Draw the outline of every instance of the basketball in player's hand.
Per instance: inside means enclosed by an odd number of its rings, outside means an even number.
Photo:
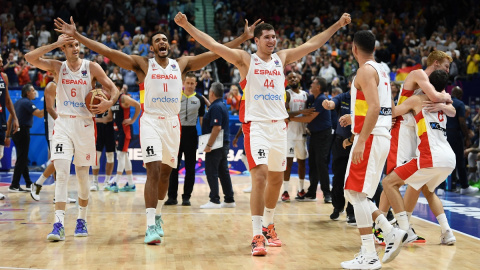
[[[96,105],[100,103],[102,101],[99,99],[95,98],[95,96],[102,97],[108,100],[110,99],[110,97],[109,93],[102,89],[98,88],[96,89],[92,89],[86,96],[85,100],[85,104],[88,110],[90,111],[93,109],[89,106],[92,105]]]

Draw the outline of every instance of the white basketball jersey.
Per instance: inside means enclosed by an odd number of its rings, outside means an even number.
[[[285,77],[283,71],[283,65],[277,54],[271,54],[271,61],[265,62],[255,54],[252,54],[249,69],[246,78],[240,84],[243,90],[243,93],[240,110],[240,121],[244,123],[252,121],[260,121],[283,120],[289,117],[285,107],[286,94],[285,89]]]
[[[446,126],[447,118],[445,114],[441,111],[434,113],[430,113],[422,109],[422,111],[415,116],[416,124],[416,130],[418,138],[417,143],[417,150],[418,164],[419,168],[444,167],[455,169],[456,164],[455,154],[447,140],[446,133]]]
[[[144,81],[145,92],[144,103],[144,111],[148,113],[164,116],[174,116],[179,114],[181,106],[181,98],[183,85],[182,80],[182,75],[178,64],[176,60],[170,59],[168,65],[165,69],[156,62],[155,58],[151,58],[149,61],[148,71]]]
[[[63,62],[58,76],[58,81],[56,91],[56,108],[58,115],[69,115],[81,117],[94,117],[86,107],[85,102],[85,97],[92,89],[92,80],[89,65],[90,61],[83,59],[80,69],[78,71],[72,72],[69,68],[66,61]]]
[[[305,109],[305,107],[308,96],[306,92],[302,90],[299,90],[299,94],[289,88],[287,91],[290,95],[289,107],[290,111],[297,111]],[[303,140],[303,134],[306,134],[306,123],[294,122],[292,121],[288,123],[287,136],[288,140]]]
[[[390,79],[387,73],[380,64],[373,61],[368,61],[364,64],[370,64],[378,73],[379,81],[377,88],[380,106],[380,110],[378,119],[374,128],[371,134],[390,137],[389,131],[392,124],[392,102],[390,84]],[[351,114],[355,116],[352,119],[352,133],[359,134],[362,130],[366,114],[368,109],[368,105],[363,92],[356,89],[355,84],[355,77],[351,85]]]

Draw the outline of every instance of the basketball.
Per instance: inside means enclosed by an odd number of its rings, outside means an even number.
[[[110,100],[110,95],[105,90],[98,88],[96,89],[92,89],[86,96],[85,100],[85,104],[88,110],[91,111],[91,109],[90,105],[95,105],[99,104],[101,100],[95,98],[95,96],[103,97],[104,98],[108,100],[109,98]]]

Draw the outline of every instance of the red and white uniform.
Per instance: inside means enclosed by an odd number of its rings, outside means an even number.
[[[96,133],[93,116],[86,107],[85,102],[85,97],[92,88],[92,79],[90,71],[90,61],[86,60],[82,60],[82,64],[78,71],[73,72],[69,68],[66,61],[63,62],[59,73],[56,91],[56,109],[58,117],[55,121],[51,147],[51,152],[52,160],[61,159],[71,160],[74,155],[73,163],[77,166],[92,166],[96,165],[96,151],[95,147]]]
[[[445,180],[448,175],[452,172],[456,165],[455,155],[446,138],[446,116],[442,111],[435,113],[430,113],[423,110],[415,116],[416,125],[415,126],[415,134],[417,137],[416,158],[411,159],[410,161],[394,170],[400,178],[417,190],[426,184],[432,193],[438,185]]]
[[[243,90],[243,94],[240,109],[240,120],[243,124],[243,130],[245,137],[245,149],[250,168],[253,168],[260,164],[264,164],[268,165],[270,171],[284,171],[286,167],[287,139],[287,127],[284,121],[288,116],[285,106],[286,95],[285,88],[286,81],[283,71],[284,69],[283,64],[277,54],[272,54],[270,61],[266,62],[259,58],[256,54],[252,54],[249,69],[246,78],[240,84]]]
[[[390,139],[390,134],[389,130],[392,122],[391,103],[392,105],[391,97],[390,80],[388,75],[381,65],[373,61],[368,61],[364,65],[370,65],[377,71],[379,79],[379,83],[377,87],[380,106],[381,107],[377,122],[365,144],[365,148],[363,156],[363,161],[358,164],[353,164],[351,161],[353,151],[350,152],[349,162],[347,168],[347,172],[345,176],[345,189],[365,193],[370,199],[374,195],[380,180],[385,162],[389,151]],[[351,95],[352,133],[356,135],[352,147],[354,150],[358,140],[358,136],[362,129],[368,108],[364,93],[355,88],[355,78],[351,86]]]
[[[304,159],[308,158],[308,154],[306,140],[306,123],[297,122],[289,122],[287,130],[287,157],[295,157],[299,159]],[[289,88],[287,91],[290,95],[289,107],[290,111],[297,111],[305,109],[306,104],[308,96],[305,91],[301,90],[297,93]]]
[[[416,124],[414,116],[410,113],[397,117],[396,122],[392,128],[391,135],[390,151],[387,158],[387,168],[386,173],[389,174],[396,168],[406,163],[416,156],[416,144],[417,136],[415,133],[415,126]],[[412,90],[407,90],[403,88],[400,93],[400,97],[398,101],[398,105],[402,104],[406,99],[413,95],[423,94],[422,89]]]
[[[179,66],[176,60],[170,59],[166,69],[159,65],[154,58],[149,59],[148,70],[145,78],[144,83],[140,85],[140,89],[145,89],[141,95],[141,101],[143,104],[144,113],[140,119],[140,138],[144,163],[159,161],[174,168],[177,166],[177,159],[180,141],[180,121],[178,115],[180,111],[182,88],[183,87],[181,73]]]

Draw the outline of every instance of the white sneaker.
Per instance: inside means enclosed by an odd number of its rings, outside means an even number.
[[[35,201],[39,201],[40,199],[40,191],[42,187],[42,185],[39,185],[34,182],[31,186],[31,190],[30,192],[31,196]]]
[[[440,188],[438,188],[436,192],[437,196],[444,196],[445,194],[445,190]]]
[[[451,230],[447,230],[446,232],[441,234],[441,244],[446,245],[454,245],[454,244],[456,241],[456,239]]]
[[[234,202],[230,203],[222,202],[221,204],[221,208],[234,208],[236,207],[236,203]]]
[[[405,244],[411,243],[415,241],[418,237],[414,231],[411,226],[410,226],[408,230],[407,231],[407,239],[405,240]]]
[[[393,228],[389,234],[383,233],[385,244],[385,253],[382,259],[382,263],[387,263],[393,260],[399,253],[403,244],[406,240],[408,236],[406,231],[404,231],[398,228]]]
[[[251,193],[252,189],[252,188],[251,184],[250,186],[244,189],[243,190],[244,193]]]
[[[209,202],[205,204],[200,206],[201,209],[219,209],[221,208],[221,204],[217,204],[210,201]]]
[[[341,267],[345,269],[380,269],[382,266],[377,253],[366,254],[363,247],[362,246],[360,253],[356,254],[354,259],[349,261],[346,261],[341,263]]]
[[[460,190],[460,194],[464,194],[462,195],[477,193],[479,190],[479,188],[469,186],[468,188],[463,188]]]
[[[98,183],[93,183],[91,187],[90,186],[90,191],[99,191],[99,187]]]
[[[69,198],[67,199],[68,203],[76,203],[77,201],[78,200],[71,198]]]
[[[0,195],[0,200],[6,199],[5,198],[5,194],[4,196],[1,192]]]

